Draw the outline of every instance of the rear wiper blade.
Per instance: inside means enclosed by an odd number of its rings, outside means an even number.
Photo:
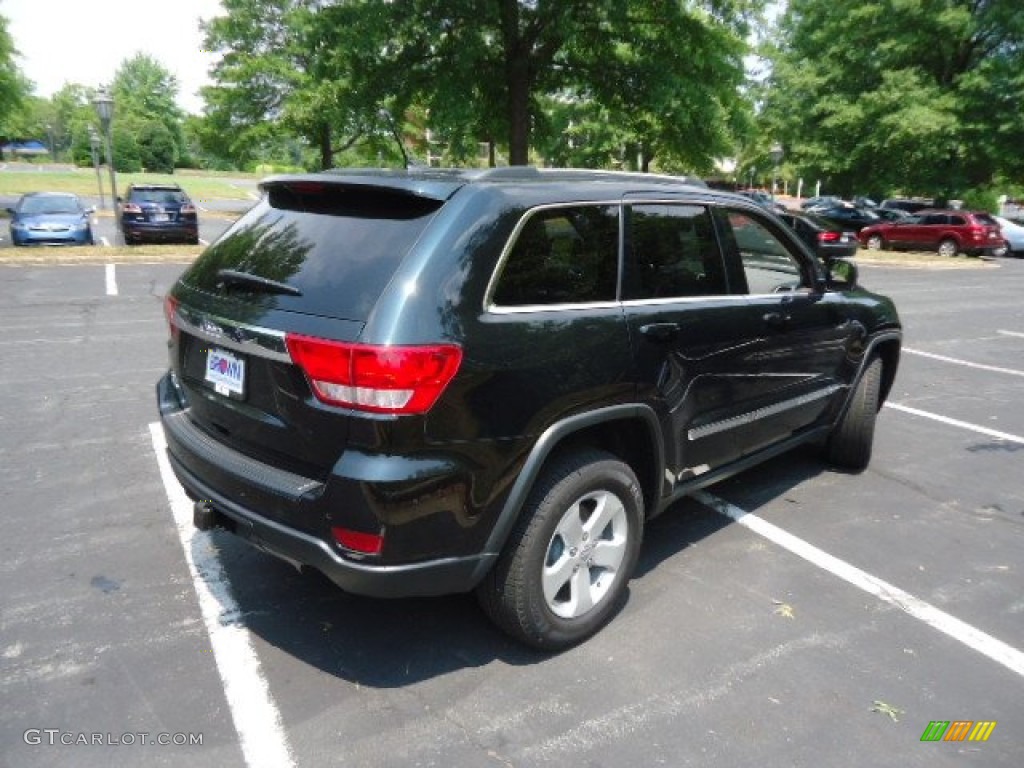
[[[260,291],[301,297],[302,293],[298,288],[278,281],[244,272],[228,269],[219,269],[216,274],[218,279],[216,287],[220,288],[229,285],[237,285]]]

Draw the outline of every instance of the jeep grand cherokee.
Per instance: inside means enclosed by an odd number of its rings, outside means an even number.
[[[488,171],[351,171],[269,178],[262,186],[263,197],[186,271],[166,298],[171,368],[156,387],[171,463],[195,504],[197,527],[221,526],[291,563],[319,569],[345,590],[372,596],[430,595],[475,590],[485,611],[512,636],[538,647],[558,650],[591,636],[618,611],[637,559],[645,522],[684,495],[802,443],[815,442],[838,465],[861,470],[870,459],[875,418],[895,376],[902,332],[893,303],[858,286],[851,262],[819,262],[778,218],[748,200],[659,176],[514,168]]]

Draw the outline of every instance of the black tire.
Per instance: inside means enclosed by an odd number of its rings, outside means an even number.
[[[628,584],[639,555],[645,507],[637,479],[631,468],[609,453],[588,449],[559,457],[545,468],[525,503],[518,522],[493,569],[476,590],[482,608],[499,627],[516,639],[541,650],[556,651],[575,645],[593,635],[620,610]]]
[[[878,410],[882,369],[882,360],[874,357],[868,364],[855,390],[848,409],[830,435],[826,444],[825,450],[828,461],[838,466],[855,471],[863,471],[868,465],[871,458],[875,425]]]

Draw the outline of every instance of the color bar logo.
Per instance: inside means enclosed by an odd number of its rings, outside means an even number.
[[[988,740],[997,724],[997,721],[931,721],[924,731],[920,740],[932,742],[937,741],[953,741],[957,742],[968,741],[984,742]]]

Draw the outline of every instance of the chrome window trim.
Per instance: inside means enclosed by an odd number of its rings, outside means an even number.
[[[573,308],[579,308],[591,305],[615,304],[615,301],[607,302],[574,303],[555,305],[530,305],[508,306],[494,304],[493,297],[500,276],[503,271],[511,252],[528,220],[539,212],[569,208],[584,207],[601,207],[616,206],[619,225],[619,235],[618,250],[621,251],[622,224],[622,199],[612,200],[585,200],[543,204],[532,207],[523,213],[503,247],[501,254],[490,277],[484,294],[483,307],[486,313],[502,314],[514,311],[538,311]]]
[[[174,321],[180,330],[215,345],[243,353],[279,362],[289,363],[293,362],[286,345],[284,332],[243,323],[178,305],[175,314]]]
[[[686,439],[693,441],[739,427],[827,397],[842,389],[841,385],[835,384],[816,391],[742,414],[688,430]]]
[[[701,194],[694,194],[693,190],[681,190],[675,195],[652,194],[648,191],[628,192],[619,198],[571,201],[541,204],[530,208],[523,213],[506,242],[488,281],[483,300],[483,311],[488,314],[503,315],[552,311],[607,309],[615,307],[630,307],[653,306],[683,302],[688,303],[711,300],[744,300],[756,297],[787,295],[783,294],[736,294],[732,293],[690,297],[673,297],[662,299],[632,299],[626,301],[507,306],[494,303],[493,294],[511,251],[528,219],[538,212],[583,206],[616,206],[618,210],[619,228],[619,256],[618,272],[621,281],[623,242],[625,235],[624,219],[626,206],[647,205],[688,205],[709,208],[734,209],[744,212],[763,213],[755,204],[742,201],[725,201]]]

